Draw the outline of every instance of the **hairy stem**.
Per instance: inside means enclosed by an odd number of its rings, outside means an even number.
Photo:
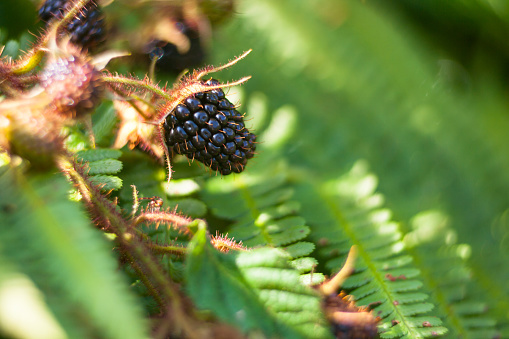
[[[152,255],[150,247],[146,245],[136,233],[135,224],[123,218],[111,201],[101,194],[99,189],[88,181],[83,169],[68,155],[62,155],[57,158],[57,165],[63,172],[67,174],[80,192],[84,200],[96,218],[106,224],[108,230],[116,234],[122,252],[126,257],[144,285],[164,310],[167,306],[174,315],[176,330],[184,333],[189,337],[196,337],[194,321],[186,312],[182,298],[177,287],[170,279]]]
[[[179,255],[181,256],[186,254],[187,252],[187,248],[182,247],[178,246],[165,245],[149,244],[149,248],[151,249],[154,254],[174,254]]]
[[[147,90],[160,96],[167,100],[171,100],[173,98],[169,94],[158,86],[152,83],[143,80],[133,79],[126,78],[121,76],[103,75],[102,80],[107,83],[113,84],[117,84],[131,86],[141,88]]]

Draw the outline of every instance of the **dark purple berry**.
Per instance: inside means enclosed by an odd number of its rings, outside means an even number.
[[[231,141],[234,140],[235,135],[235,131],[232,129],[228,127],[227,127],[223,129],[223,132],[225,136],[227,141]]]
[[[220,100],[218,104],[218,109],[221,110],[229,110],[233,108],[233,105],[226,99],[222,99],[224,100]]]
[[[184,154],[190,159],[195,159],[202,162],[213,170],[218,171],[223,175],[243,172],[248,160],[254,156],[256,136],[248,131],[245,127],[243,117],[226,98],[222,89],[214,89],[209,91],[201,92],[187,98],[172,111],[166,118],[163,124],[168,148],[179,154]],[[218,81],[211,79],[201,84],[212,86],[220,85]]]
[[[198,150],[200,150],[204,148],[205,146],[205,141],[201,136],[197,135],[198,136],[195,136],[191,139],[193,144],[196,148]]]
[[[208,128],[212,133],[215,133],[219,131],[221,127],[220,123],[215,119],[211,119],[207,122]]]
[[[65,28],[70,35],[71,42],[86,49],[91,49],[95,47],[99,44],[104,41],[106,33],[105,25],[102,12],[95,2],[90,2],[69,22]],[[73,5],[73,1],[69,0],[46,0],[39,10],[39,17],[43,22],[47,23],[54,19],[61,19],[64,15]]]
[[[219,100],[217,94],[212,91],[211,92],[207,92],[205,95],[205,100],[210,103],[213,104],[217,104]]]
[[[219,113],[215,115],[216,120],[222,125],[220,126],[226,126],[228,122],[228,120],[226,116],[221,112],[219,112]]]
[[[213,144],[217,145],[215,146],[220,146],[224,144],[226,142],[226,138],[224,134],[222,133],[217,133],[213,135],[211,139]]]
[[[204,107],[205,112],[212,116],[216,115],[218,111],[216,106],[212,104],[205,104]]]
[[[233,142],[229,142],[224,145],[223,146],[223,151],[224,153],[229,155],[234,153],[236,149],[235,143]]]
[[[221,149],[221,147],[216,146],[210,142],[209,142],[206,147],[208,152],[212,155],[214,156],[220,153]]]
[[[203,128],[200,130],[200,134],[204,139],[205,140],[211,140],[209,139],[213,136],[212,135],[211,131],[207,128]]]
[[[193,136],[197,134],[198,130],[198,127],[196,123],[190,120],[188,120],[184,122],[183,126],[189,136]]]
[[[175,139],[178,141],[182,141],[188,138],[188,136],[185,130],[181,126],[177,126],[174,130]]]

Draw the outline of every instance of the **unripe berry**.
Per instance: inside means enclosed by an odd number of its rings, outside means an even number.
[[[69,117],[80,117],[92,111],[100,101],[102,90],[102,84],[99,71],[82,57],[76,54],[72,54],[67,57],[57,58],[49,61],[43,71],[40,77],[40,81],[41,85],[52,99],[52,103],[57,114]]]

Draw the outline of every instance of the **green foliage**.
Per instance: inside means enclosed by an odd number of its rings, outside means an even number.
[[[467,24],[458,19],[468,13],[470,30],[478,32],[489,23],[498,22],[501,31],[507,31],[507,12],[500,7],[485,8],[481,12],[459,1],[443,6],[461,7],[463,12],[452,10],[440,20],[454,26],[431,37],[429,32],[437,26],[420,26],[409,16],[395,4],[376,2],[362,4],[352,1],[305,2],[297,4],[288,2],[246,1],[241,4],[242,16],[224,31],[217,45],[218,60],[225,57],[230,45],[254,49],[255,58],[250,58],[227,73],[231,79],[247,72],[256,75],[245,87],[254,102],[261,91],[268,97],[268,105],[272,110],[283,104],[294,106],[299,124],[284,150],[290,161],[289,165],[303,181],[310,180],[319,188],[346,172],[360,159],[366,160],[380,182],[379,188],[396,217],[402,221],[399,229],[405,241],[407,233],[418,233],[412,226],[422,228],[420,234],[433,227],[440,236],[421,239],[400,259],[413,258],[413,266],[421,271],[419,279],[435,308],[428,314],[440,316],[451,337],[485,338],[503,334],[508,322],[507,277],[507,205],[508,167],[507,158],[507,104],[502,93],[507,90],[502,78],[505,64],[488,62],[489,49],[482,43],[467,52],[458,48],[462,41],[451,39],[450,44],[434,45],[436,37],[449,37]],[[428,210],[437,211],[448,219],[448,226],[432,225],[438,221],[434,219],[425,226],[414,224],[415,217]],[[486,306],[473,308],[470,317],[455,313],[454,304],[465,301]],[[435,9],[443,4],[409,1],[415,6],[424,7],[436,17],[445,14]],[[454,59],[459,51],[472,57],[462,66]],[[301,212],[311,230],[310,237],[315,236],[312,220]],[[436,63],[437,58],[447,58],[449,63]],[[329,229],[325,238],[336,237]]]
[[[78,204],[68,201],[67,194],[70,186],[62,176],[32,176],[28,179],[16,169],[9,169],[5,166],[0,169],[0,206],[2,206],[0,222],[1,256],[16,274],[24,274],[44,294],[48,309],[48,314],[53,314],[59,323],[51,324],[58,337],[63,338],[67,335],[73,337],[91,337],[96,335],[113,338],[141,338],[147,335],[146,328],[141,319],[140,309],[128,293],[127,284],[115,269],[116,264],[109,252],[107,241],[98,231],[92,229],[88,220]],[[24,327],[30,327],[30,318],[26,318]],[[4,305],[14,309],[16,304]],[[27,312],[30,312],[30,304],[26,304]],[[46,330],[44,325],[39,331]]]
[[[199,221],[187,225],[192,234],[188,239],[169,225],[161,226],[154,222],[140,228],[150,245],[174,245],[173,251],[157,259],[170,280],[180,284],[204,318],[223,321],[253,335],[286,338],[331,338],[320,295],[308,285],[320,284],[342,268],[352,244],[359,249],[354,271],[341,286],[361,306],[369,306],[380,319],[379,331],[381,338],[483,338],[509,337],[509,247],[508,196],[509,184],[507,76],[509,11],[503,1],[476,2],[440,1],[361,2],[353,0],[297,1],[239,0],[235,18],[214,36],[210,64],[218,64],[251,47],[253,54],[216,77],[227,80],[253,75],[249,83],[229,91],[248,113],[247,125],[259,135],[258,153],[241,175],[216,176],[182,157],[172,158],[173,180],[165,182],[166,168],[135,149],[111,150],[119,119],[111,102],[104,101],[91,118],[97,148],[91,150],[89,137],[78,127],[68,127],[67,149],[75,152],[91,181],[109,193],[123,216],[133,216],[133,187],[138,190],[143,211],[152,197],[161,197],[164,208],[174,209],[181,215],[207,220],[207,231]],[[145,306],[146,314],[157,314],[158,307],[140,277],[126,269],[133,286],[129,290],[106,247],[115,244],[101,236],[78,206],[66,199],[71,188],[59,174],[23,172],[12,164],[0,167],[0,306],[3,286],[16,278],[28,290],[43,294],[35,308],[57,337],[147,337],[148,327],[138,308]],[[241,243],[250,250],[219,253],[208,240],[216,232]],[[5,54],[16,56],[27,42],[7,41]],[[0,328],[8,334],[9,328],[0,321]]]
[[[90,180],[104,191],[119,190],[122,186],[122,181],[119,177],[111,175],[119,173],[122,169],[122,162],[116,159],[120,157],[123,153],[119,150],[111,149],[97,149],[82,150],[76,154],[79,161],[85,162],[87,169],[87,173],[90,177]]]
[[[429,295],[422,292],[423,283],[419,280],[420,271],[411,263],[411,258],[405,250],[401,238],[401,232],[398,224],[390,220],[391,212],[381,206],[383,200],[380,194],[375,194],[376,181],[372,174],[368,173],[363,163],[358,163],[350,172],[339,179],[322,183],[302,183],[296,194],[303,206],[302,213],[311,226],[310,238],[319,245],[316,255],[328,270],[337,270],[346,259],[346,255],[351,245],[356,245],[360,256],[355,265],[355,273],[348,278],[343,285],[354,297],[358,305],[372,306],[376,315],[381,317],[382,321],[379,326],[382,338],[390,338],[403,336],[411,338],[423,338],[445,333],[447,329],[441,326],[441,321],[434,316],[423,316],[434,308],[433,304],[427,301]],[[423,328],[424,322],[429,323],[429,327]]]
[[[257,288],[261,290],[260,281],[265,281],[264,291],[268,292],[270,282],[274,285],[270,291],[278,291],[283,294],[285,288],[302,294],[303,286],[299,291],[295,291],[295,285],[299,276],[295,271],[285,272],[285,266],[287,260],[280,260],[280,265],[276,264],[272,258],[255,251],[238,255],[236,265],[234,256],[219,253],[213,249],[207,241],[205,229],[201,229],[194,237],[190,244],[186,267],[187,286],[189,294],[199,307],[211,310],[220,318],[237,326],[247,332],[262,332],[268,337],[297,338],[301,336],[289,327],[284,325],[283,314],[279,311],[282,306],[286,311],[291,301],[287,300],[278,301],[269,296],[257,296],[250,281],[258,282]],[[313,299],[315,305],[314,316],[319,310],[319,298],[308,291],[309,298]],[[318,337],[327,337],[327,330],[318,328]],[[316,319],[306,317],[311,324],[311,331],[316,325]],[[297,301],[296,305],[301,309],[305,305]],[[244,268],[244,278],[237,266]],[[300,323],[296,331],[300,331],[304,324]],[[264,308],[263,301],[272,311]],[[288,279],[293,275],[290,273],[295,273],[293,279]],[[259,261],[253,266],[253,261]],[[261,268],[266,272],[260,272]],[[265,271],[272,269],[270,273]],[[294,298],[299,296],[295,293]],[[299,315],[304,316],[301,311]],[[280,278],[285,277],[284,281]]]

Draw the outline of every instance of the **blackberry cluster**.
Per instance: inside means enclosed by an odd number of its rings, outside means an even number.
[[[71,42],[84,48],[89,49],[97,45],[104,40],[106,30],[103,15],[101,9],[93,2],[91,2],[82,9],[78,14],[66,27],[71,37]],[[68,0],[46,0],[39,10],[39,18],[46,23],[55,18],[60,19],[72,4],[72,1]]]
[[[243,117],[226,97],[222,89],[214,89],[210,91],[201,92],[187,98],[172,111],[166,118],[163,125],[166,145],[176,153],[185,155],[190,159],[196,159],[215,171],[219,171],[223,175],[227,175],[233,172],[238,173],[243,171],[249,159],[253,157],[256,147],[256,135],[248,131],[244,124]],[[211,86],[219,84],[218,80],[210,79],[203,84]]]

